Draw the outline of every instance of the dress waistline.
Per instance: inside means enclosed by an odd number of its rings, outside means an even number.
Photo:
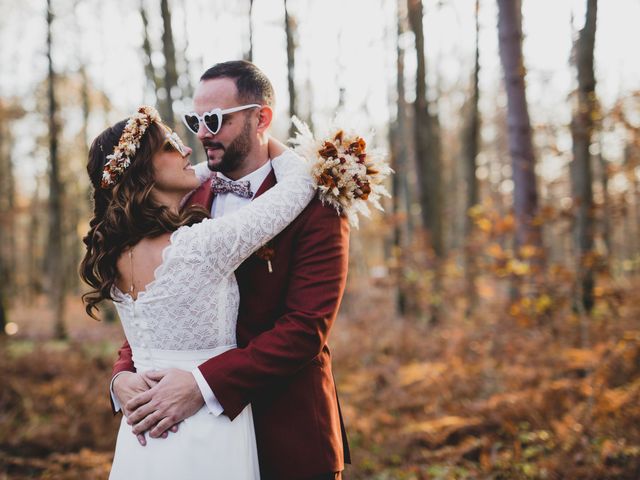
[[[132,356],[135,367],[137,371],[144,371],[168,368],[178,368],[186,370],[191,370],[207,360],[223,353],[237,347],[233,344],[210,349],[192,350],[168,350],[137,347],[132,347]]]

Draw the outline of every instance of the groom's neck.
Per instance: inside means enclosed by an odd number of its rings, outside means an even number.
[[[269,161],[268,148],[268,143],[260,144],[258,143],[248,154],[241,166],[237,169],[231,172],[225,172],[225,176],[233,180],[238,180],[252,173],[263,166]]]

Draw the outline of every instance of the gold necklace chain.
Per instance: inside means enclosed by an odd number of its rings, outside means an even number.
[[[134,284],[133,263],[133,247],[131,247],[129,251],[130,266],[131,276],[131,283],[129,291],[129,292],[133,297],[134,289],[135,289]]]

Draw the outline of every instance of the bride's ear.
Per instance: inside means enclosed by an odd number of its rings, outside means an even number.
[[[264,133],[270,126],[272,121],[273,115],[273,111],[271,107],[267,105],[265,105],[260,108],[258,115],[258,119],[257,132],[260,133]]]

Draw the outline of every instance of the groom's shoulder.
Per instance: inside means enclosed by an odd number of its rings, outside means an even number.
[[[306,230],[311,229],[318,230],[316,229],[346,230],[348,233],[348,220],[333,207],[322,202],[317,194],[303,211],[296,221]]]

